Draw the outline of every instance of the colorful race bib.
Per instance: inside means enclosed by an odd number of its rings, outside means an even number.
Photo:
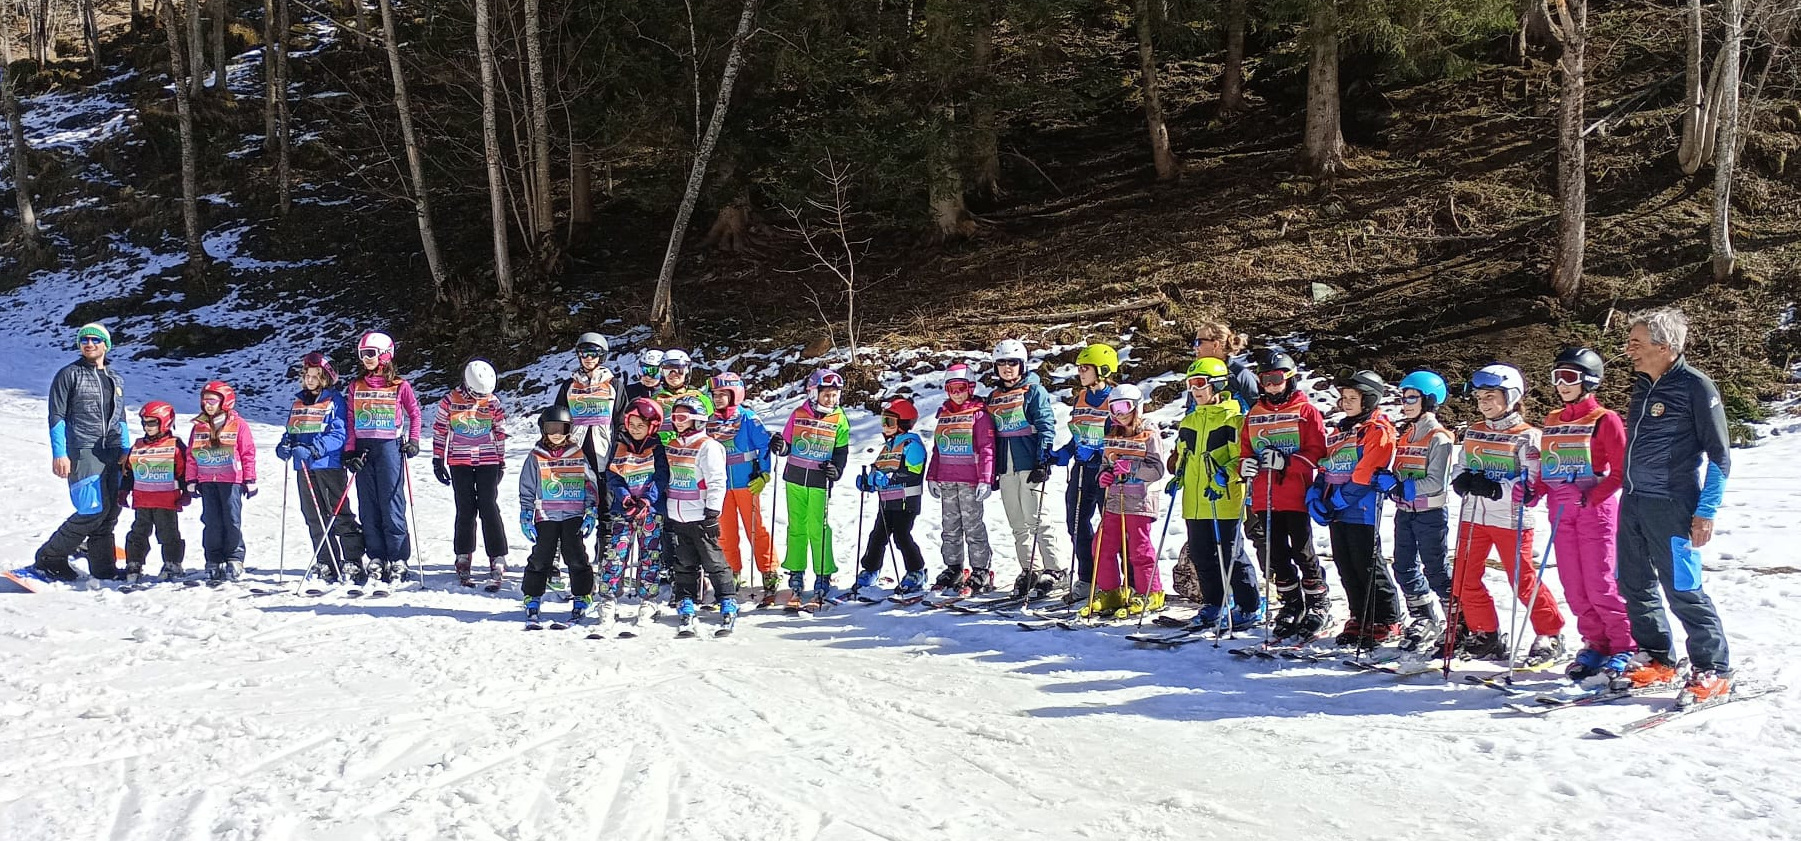
[[[939,457],[950,463],[974,464],[976,457],[974,435],[977,407],[973,404],[966,404],[964,411],[953,411],[947,408],[940,411],[934,435],[934,446]]]
[[[177,462],[180,457],[179,448],[171,436],[158,445],[147,445],[142,442],[131,451],[129,462],[135,490],[145,492],[170,492],[180,489],[176,479]]]
[[[294,436],[323,434],[326,424],[333,408],[332,400],[322,399],[315,403],[309,404],[296,400],[291,407],[286,428],[287,433]]]
[[[198,469],[194,481],[205,482],[237,482],[237,460],[236,443],[238,435],[238,422],[235,417],[227,421],[215,439],[210,425],[204,422],[197,422],[193,425],[189,448]]]
[[[1148,429],[1141,429],[1138,433],[1128,434],[1119,433],[1115,426],[1115,433],[1104,438],[1103,455],[1105,465],[1111,465],[1122,459],[1127,459],[1136,463],[1145,458],[1149,451],[1148,443],[1153,433]],[[1113,483],[1112,488],[1131,494],[1143,495],[1145,482],[1135,471],[1128,476],[1120,478]]]
[[[698,500],[703,498],[702,485],[697,463],[701,445],[706,439],[701,436],[692,436],[686,439],[677,439],[664,445],[670,472],[669,487],[669,498],[675,500]]]
[[[1491,479],[1500,480],[1518,479],[1523,473],[1521,452],[1530,443],[1525,433],[1531,430],[1531,426],[1523,425],[1507,431],[1494,431],[1473,427],[1466,431],[1463,446],[1463,463],[1467,471],[1483,474]]]
[[[1329,429],[1326,437],[1327,453],[1318,468],[1326,474],[1328,482],[1341,483],[1347,480],[1355,470],[1360,455],[1359,442],[1359,430],[1344,431],[1334,427]]]
[[[399,384],[381,388],[374,388],[359,381],[352,384],[349,395],[354,427],[359,436],[374,438],[396,438],[399,430]]]
[[[993,419],[997,435],[1001,437],[1021,437],[1033,434],[1033,430],[1026,416],[1025,400],[1028,389],[1022,386],[1011,390],[998,391],[985,401],[987,409]]]
[[[1287,455],[1292,455],[1300,449],[1302,416],[1297,412],[1264,410],[1261,404],[1245,417],[1253,453],[1259,454],[1266,449],[1273,448]]]
[[[798,409],[791,425],[793,439],[790,443],[790,462],[806,468],[820,468],[831,459],[837,445],[839,412],[835,411],[824,417],[815,417],[809,412],[802,414]]]
[[[610,378],[604,382],[586,385],[578,379],[571,381],[568,391],[568,406],[574,427],[609,427],[612,423],[612,415],[616,401],[616,393]]]
[[[1430,449],[1441,441],[1449,442],[1453,440],[1449,432],[1441,428],[1436,428],[1417,444],[1403,439],[1397,445],[1393,468],[1394,472],[1402,478],[1421,479],[1428,475]]]
[[[1569,421],[1547,419],[1541,438],[1541,474],[1547,482],[1556,481],[1572,482],[1596,477],[1592,459],[1592,440],[1599,421],[1605,413],[1604,409],[1596,408],[1584,417]]]
[[[1108,414],[1105,406],[1090,406],[1078,396],[1071,409],[1067,427],[1078,444],[1093,446],[1099,444],[1105,436]]]
[[[614,452],[608,470],[621,478],[635,496],[642,488],[653,481],[656,469],[655,448],[650,446],[642,451],[635,451],[622,441],[615,445]]]
[[[553,513],[581,513],[587,508],[586,462],[579,448],[569,447],[560,455],[552,455],[542,449],[537,449],[539,479],[538,500],[540,510],[548,516]]]

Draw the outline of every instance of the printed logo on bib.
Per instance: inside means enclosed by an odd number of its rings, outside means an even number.
[[[1320,465],[1320,469],[1327,474],[1344,475],[1354,473],[1359,456],[1356,431],[1346,432],[1334,429],[1329,433],[1327,445],[1328,449],[1327,455]]]
[[[285,432],[291,435],[321,434],[325,431],[326,420],[332,408],[331,401],[322,400],[311,405],[296,401],[291,408]]]
[[[1103,457],[1106,464],[1111,465],[1121,459],[1138,460],[1142,459],[1148,454],[1148,442],[1151,432],[1144,430],[1134,435],[1126,436],[1115,435],[1105,438],[1104,443]],[[1114,482],[1113,487],[1133,486],[1132,493],[1142,493],[1142,486],[1147,483],[1135,472]]]
[[[1524,440],[1518,432],[1496,432],[1472,429],[1466,432],[1463,449],[1464,463],[1466,470],[1483,474],[1493,479],[1514,479],[1522,475],[1519,452]]]
[[[627,448],[625,444],[621,443],[616,446],[608,470],[622,478],[629,489],[636,491],[653,480],[655,472],[655,458],[654,449],[640,453],[636,453]]]
[[[461,436],[476,437],[488,435],[494,427],[491,415],[478,405],[463,409],[453,410],[450,415],[449,424],[453,433]]]
[[[197,481],[231,481],[237,463],[236,444],[238,433],[238,422],[234,419],[228,421],[215,440],[211,431],[211,427],[204,423],[195,423],[190,440],[190,450],[198,469]]]
[[[610,425],[615,395],[610,381],[605,383],[590,385],[571,383],[568,393],[569,410],[573,421],[573,425],[585,427]]]
[[[1593,434],[1603,411],[1598,409],[1583,418],[1565,422],[1547,422],[1541,437],[1541,472],[1546,480],[1572,481],[1594,477],[1591,451]]]
[[[541,502],[549,503],[574,501],[585,502],[586,484],[584,472],[584,461],[580,458],[545,458],[540,452],[539,472],[540,476],[539,497]]]
[[[135,490],[146,492],[164,492],[177,490],[176,469],[178,450],[172,441],[166,445],[136,448],[129,457]]]
[[[701,484],[697,462],[699,449],[698,442],[694,447],[666,444],[666,453],[670,471],[669,492],[672,499],[692,500],[701,498]]]
[[[1078,400],[1072,408],[1068,425],[1072,435],[1080,444],[1093,445],[1100,443],[1104,437],[1108,415],[1104,407],[1089,407],[1082,401]]]
[[[794,440],[790,442],[790,457],[820,463],[830,460],[836,447],[838,429],[836,422],[839,415],[835,412],[823,418],[796,417],[792,427]]]
[[[986,407],[993,419],[997,435],[1011,437],[1030,433],[1031,429],[1025,410],[1025,396],[1028,389],[1020,388],[994,394],[987,400]]]
[[[1285,454],[1292,454],[1298,451],[1301,445],[1301,415],[1293,412],[1268,412],[1256,411],[1247,416],[1246,425],[1250,432],[1252,451],[1260,454],[1263,450],[1273,448]]]
[[[399,428],[398,417],[398,386],[378,389],[358,384],[351,388],[351,406],[353,414],[353,422],[358,433],[397,432]]]
[[[941,415],[934,434],[934,443],[939,456],[972,458],[976,453],[974,441],[974,424],[975,416],[973,412],[963,412],[950,415]]]

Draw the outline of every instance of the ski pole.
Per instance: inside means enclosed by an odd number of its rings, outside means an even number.
[[[291,464],[286,464],[287,469],[283,471],[282,498],[278,544],[278,573],[276,581],[278,585],[285,582],[286,518],[288,507],[288,493],[292,468]]]
[[[1211,517],[1210,522],[1214,539],[1212,550],[1219,574],[1218,580],[1222,595],[1221,612],[1215,623],[1213,647],[1217,649],[1224,629],[1230,627],[1230,607],[1232,602],[1227,581],[1227,568],[1220,533],[1216,499],[1208,498]]]
[[[1264,523],[1263,570],[1265,585],[1265,616],[1264,623],[1266,648],[1274,642],[1273,628],[1273,620],[1269,609],[1270,603],[1269,595],[1273,580],[1274,551],[1272,530],[1273,520],[1273,492],[1275,481],[1274,477],[1265,479],[1266,489],[1266,503]],[[1297,568],[1297,580],[1295,586],[1299,587]]]
[[[353,485],[354,474],[347,474],[344,490],[334,505],[319,541],[315,544],[312,557],[316,559],[327,544],[331,537],[332,529]],[[341,580],[344,573],[341,564],[336,564],[336,573]],[[300,585],[304,584],[304,577]]]
[[[409,539],[418,562],[418,568],[417,572],[421,591],[426,589],[425,558],[420,539],[420,533],[417,526],[417,516],[413,493],[413,485],[411,475],[410,466],[404,458],[401,465],[405,480],[408,508],[408,517],[411,525]]]
[[[1457,638],[1463,621],[1459,574],[1469,549],[1470,534],[1473,530],[1472,511],[1473,497],[1463,496],[1460,505],[1460,534],[1458,546],[1453,555],[1451,600],[1447,612],[1447,632],[1444,636],[1442,652],[1444,662],[1442,675],[1446,681],[1450,680],[1451,664],[1455,657]]]
[[[299,470],[301,479],[301,489],[306,495],[306,499],[313,505],[316,514],[323,514],[324,510],[323,500],[317,495],[316,487],[312,481],[310,469],[302,464]],[[330,529],[326,528],[321,531],[325,535],[324,546],[326,557],[331,559],[334,571],[341,567],[340,559],[341,547],[330,539]],[[302,580],[310,580],[313,565],[319,562],[319,548],[315,547],[314,553],[308,564],[308,569]]]
[[[1048,485],[1048,481],[1039,484],[1038,493],[1038,500],[1032,523],[1033,539],[1028,554],[1027,562],[1021,573],[1027,576],[1021,611],[1029,610],[1033,591],[1036,581],[1036,576],[1032,574],[1036,566],[1036,559],[1043,527],[1043,511]]]
[[[1531,621],[1531,604],[1536,601],[1536,597],[1543,585],[1543,577],[1554,547],[1554,543],[1564,506],[1560,504],[1554,517],[1550,522],[1550,526],[1542,558],[1537,566],[1534,585],[1527,601],[1528,607],[1527,623]],[[1521,627],[1515,631],[1515,637],[1509,655],[1509,668],[1503,680],[1511,686],[1517,663],[1519,641],[1526,627]],[[1519,564],[1517,543],[1514,553],[1516,570]]]

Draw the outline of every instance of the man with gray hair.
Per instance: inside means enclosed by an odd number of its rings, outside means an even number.
[[[1727,423],[1718,391],[1708,376],[1690,367],[1683,356],[1688,321],[1679,309],[1667,308],[1640,313],[1632,317],[1624,352],[1634,365],[1635,379],[1626,420],[1627,436],[1622,499],[1617,530],[1617,579],[1639,650],[1627,672],[1616,678],[1616,686],[1646,688],[1678,681],[1677,662],[1671,657],[1672,639],[1658,587],[1686,632],[1690,674],[1675,700],[1680,707],[1723,698],[1731,691],[1731,675],[1727,642],[1717,610],[1701,587],[1698,550],[1710,541],[1730,466]],[[1699,468],[1706,462],[1705,480]]]

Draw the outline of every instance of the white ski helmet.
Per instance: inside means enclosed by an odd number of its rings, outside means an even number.
[[[493,393],[496,385],[496,373],[493,367],[487,360],[478,358],[466,363],[463,373],[463,383],[465,390],[474,395],[485,396]]]
[[[394,355],[395,343],[387,334],[376,331],[365,332],[359,341],[358,350],[360,356],[366,351],[375,351],[379,360],[384,363],[391,362]]]
[[[692,367],[692,361],[688,353],[679,349],[672,349],[663,353],[660,362],[660,367],[686,369]]]
[[[1139,386],[1129,383],[1125,383],[1113,387],[1108,395],[1107,404],[1110,412],[1114,403],[1122,401],[1130,401],[1135,410],[1142,407],[1144,396]]]
[[[585,347],[594,347],[604,353],[610,349],[607,341],[601,334],[594,332],[585,332],[578,337],[576,344],[577,349]]]
[[[1475,390],[1495,389],[1503,391],[1509,408],[1519,405],[1525,394],[1525,384],[1523,376],[1517,368],[1511,365],[1497,363],[1480,368],[1471,378],[1470,385]]]
[[[1030,358],[1024,345],[1020,340],[1008,338],[1002,340],[996,344],[991,355],[991,362],[997,364],[1003,361],[1014,361],[1019,363],[1023,370],[1029,366]]]
[[[649,376],[654,376],[654,372],[660,367],[664,357],[663,351],[656,349],[650,349],[643,352],[640,357],[640,368]]]

